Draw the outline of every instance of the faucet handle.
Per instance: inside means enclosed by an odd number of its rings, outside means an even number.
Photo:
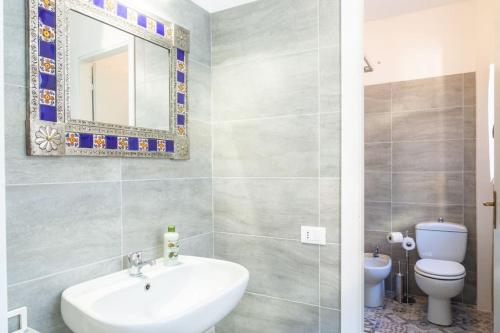
[[[137,252],[130,253],[128,256],[127,255],[129,264],[134,265],[138,265],[143,262],[143,254],[142,250]]]

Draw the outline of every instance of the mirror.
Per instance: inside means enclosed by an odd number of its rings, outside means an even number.
[[[110,124],[148,128],[162,130],[169,130],[170,106],[170,50],[75,11],[71,10],[69,16],[70,41],[69,45],[71,80],[71,118],[77,120],[84,120]]]
[[[27,154],[31,156],[99,156],[155,158],[185,160],[190,158],[189,119],[189,95],[188,91],[190,39],[189,31],[175,23],[131,7],[131,3],[120,0],[30,0],[27,6],[29,29],[27,36],[28,47],[26,53],[29,66],[29,101],[27,109]]]

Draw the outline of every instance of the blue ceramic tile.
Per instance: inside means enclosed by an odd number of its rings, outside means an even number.
[[[127,7],[119,3],[117,5],[117,15],[122,18],[127,19]]]
[[[184,83],[185,81],[185,74],[183,72],[177,71],[177,81],[181,83]]]
[[[57,112],[55,107],[53,106],[44,105],[40,104],[39,106],[40,116],[40,120],[55,122],[57,121]]]
[[[80,138],[79,147],[82,148],[93,148],[93,134],[87,133],[81,133],[79,134]]]
[[[165,28],[163,24],[159,22],[157,22],[156,31],[159,34],[163,36],[165,35]]]
[[[135,137],[129,137],[128,140],[128,149],[134,151],[140,150],[139,149],[139,139]]]
[[[147,19],[145,15],[139,14],[137,20],[138,25],[143,26],[141,27],[147,28]]]
[[[104,8],[104,0],[93,0],[94,5],[98,7]]]
[[[181,93],[177,93],[177,102],[180,104],[185,104],[185,95]]]
[[[181,114],[178,114],[177,117],[177,124],[180,125],[185,125],[185,116]]]
[[[181,61],[184,61],[185,59],[185,52],[183,50],[179,49],[177,49],[177,59]]]
[[[157,139],[148,139],[148,151],[157,151]]]
[[[56,81],[56,77],[55,75],[45,74],[41,73],[40,75],[39,73],[40,87],[40,88],[45,89],[54,90],[55,92],[57,85]]]
[[[174,141],[170,140],[166,140],[166,151],[169,152],[174,152]]]
[[[39,7],[39,11],[38,14],[40,19],[42,23],[53,28],[57,27],[56,26],[56,18],[55,13],[47,10],[43,8]]]
[[[117,137],[115,136],[106,136],[105,138],[106,144],[106,148],[109,149],[117,149]]]
[[[50,43],[39,40],[39,55],[46,58],[55,59],[55,43]]]

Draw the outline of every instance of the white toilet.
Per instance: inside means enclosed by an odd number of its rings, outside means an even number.
[[[378,250],[374,254],[370,253],[365,253],[364,264],[364,302],[366,307],[379,307],[383,306],[385,290],[385,280],[388,276],[391,270],[392,264],[391,258],[387,255],[379,254]]]
[[[451,325],[452,321],[451,304],[451,299],[459,294],[463,289],[466,272],[464,266],[460,264],[465,258],[467,239],[467,228],[459,224],[444,222],[427,222],[416,225],[416,241],[418,253],[421,259],[414,266],[416,283],[422,291],[428,295],[428,307],[427,318],[430,322],[438,325],[447,326]]]

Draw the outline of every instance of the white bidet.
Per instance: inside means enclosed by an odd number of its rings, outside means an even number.
[[[389,256],[380,254],[376,257],[371,253],[365,253],[364,264],[364,291],[365,307],[378,307],[383,306],[385,287],[384,280],[389,276],[393,262]]]

